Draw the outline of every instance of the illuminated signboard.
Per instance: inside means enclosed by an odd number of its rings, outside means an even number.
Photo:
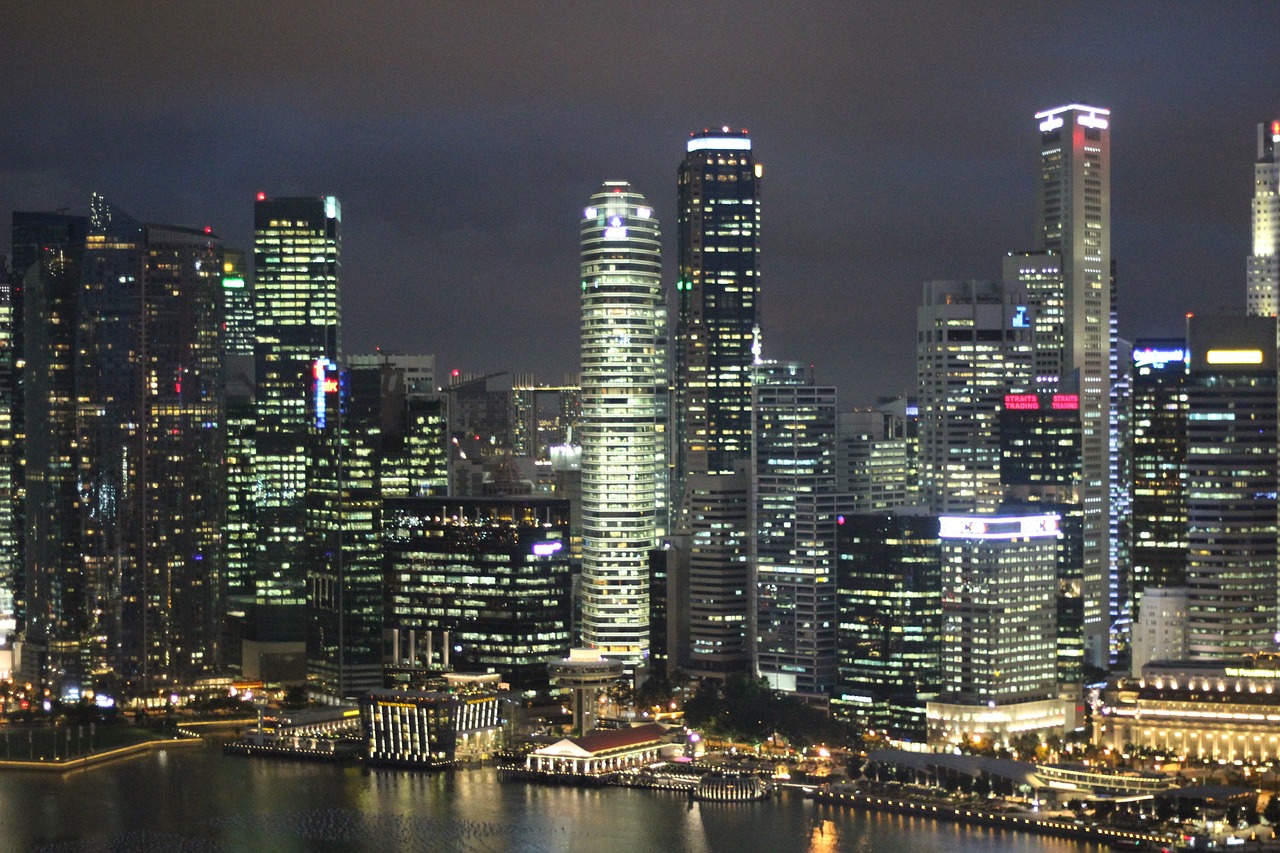
[[[1027,306],[1017,306],[1011,320],[1011,328],[1031,328],[1031,323],[1028,312]]]
[[[245,287],[245,280],[241,277],[224,277],[222,280],[223,288],[240,289]]]
[[[736,150],[747,151],[751,150],[752,144],[750,139],[743,137],[722,138],[718,137],[702,137],[690,140],[687,144],[687,151],[692,152],[702,150]]]
[[[1133,354],[1134,365],[1138,367],[1146,366],[1161,369],[1171,362],[1186,362],[1187,354],[1185,349],[1178,348],[1170,349],[1148,348],[1134,349]]]
[[[1051,405],[1053,410],[1079,410],[1079,396],[1076,394],[1053,394]]]
[[[614,216],[609,219],[609,227],[606,228],[603,235],[605,240],[616,240],[625,239],[627,235],[627,228],[623,226],[621,217]]]
[[[313,364],[313,390],[315,411],[314,422],[316,428],[321,429],[325,428],[327,421],[327,395],[339,392],[339,381],[336,375],[336,365],[327,358],[319,358]]]
[[[537,556],[550,556],[562,550],[564,544],[560,541],[548,541],[535,543],[532,548],[532,553]]]
[[[1034,394],[1006,394],[1004,397],[1004,408],[1007,410],[1038,410],[1040,406],[1038,395]]]
[[[940,538],[961,539],[1006,540],[1024,538],[1046,538],[1058,536],[1060,517],[1055,514],[1019,517],[985,516],[939,517]]]
[[[1234,365],[1261,364],[1263,360],[1263,351],[1256,349],[1250,350],[1209,350],[1206,355],[1206,363],[1218,365]]]

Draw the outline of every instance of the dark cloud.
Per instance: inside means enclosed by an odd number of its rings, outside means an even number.
[[[764,169],[764,331],[769,354],[817,362],[821,378],[839,384],[849,405],[912,383],[915,306],[923,279],[996,277],[1002,253],[1032,244],[1036,109],[1077,100],[1113,108],[1113,247],[1120,269],[1122,331],[1129,336],[1176,333],[1185,310],[1242,306],[1255,123],[1280,115],[1280,7],[1273,3],[765,3],[651,3],[241,2],[162,4],[120,1],[109,3],[42,2],[6,9],[0,68],[0,226],[12,209],[86,208],[89,192],[99,190],[142,219],[212,225],[232,246],[250,246],[253,194],[336,194],[344,201],[344,338],[349,352],[373,347],[435,352],[443,369],[533,371],[550,382],[577,368],[577,211],[603,179],[627,179],[650,198],[663,224],[671,269],[675,171],[687,133],[720,122],[750,128]]]

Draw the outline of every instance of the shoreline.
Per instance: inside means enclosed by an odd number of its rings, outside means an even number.
[[[1022,814],[1011,814],[979,811],[969,807],[941,805],[867,794],[816,789],[809,796],[819,804],[927,817],[938,821],[983,826],[1100,843],[1123,842],[1136,842],[1152,845],[1169,845],[1173,843],[1170,838],[1135,831],[1103,827],[1083,826],[1059,820],[1044,820]]]
[[[203,746],[203,739],[197,737],[147,741],[83,755],[71,759],[51,761],[38,760],[0,759],[0,772],[7,771],[30,770],[61,772],[82,769],[122,758],[169,747],[180,747]]]

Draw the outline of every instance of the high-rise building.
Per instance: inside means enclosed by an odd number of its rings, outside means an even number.
[[[752,600],[749,557],[751,485],[746,463],[742,463],[736,474],[690,474],[686,480],[682,515],[688,527],[687,544],[687,625],[683,626],[685,640],[681,645],[686,654],[679,666],[692,677],[724,677],[727,673],[750,670],[752,658],[750,622]]]
[[[658,393],[666,385],[660,347],[663,296],[658,222],[644,197],[625,182],[608,181],[590,198],[581,221],[581,462],[583,551],[581,595],[583,644],[634,666],[644,666],[649,646],[649,554],[666,532],[660,524],[667,459]]]
[[[568,540],[568,501],[528,496],[485,498],[410,497],[387,500],[384,524],[386,557],[386,628],[398,638],[396,655],[432,669],[453,667],[460,671],[499,673],[518,690],[547,689],[547,661],[567,656],[570,646],[571,587]]]
[[[97,672],[115,672],[127,690],[159,689],[210,675],[220,669],[223,492],[222,295],[223,255],[220,240],[207,229],[141,224],[95,195],[92,202],[77,311],[77,346],[73,371],[76,404],[75,459],[79,488],[81,590],[89,622],[88,661]]]
[[[1272,647],[1277,627],[1277,491],[1280,486],[1280,469],[1277,464],[1277,413],[1276,318],[1260,316],[1194,316],[1188,321],[1189,371],[1187,390],[1187,478],[1188,556],[1186,569],[1188,594],[1188,653],[1194,659],[1218,659],[1238,656]]]
[[[677,476],[683,478],[688,473],[733,473],[735,461],[750,458],[752,366],[759,356],[760,236],[760,183],[763,170],[752,154],[752,142],[746,132],[724,128],[692,134],[678,172],[677,251],[677,324],[675,338],[675,370],[676,420],[674,440]]]
[[[445,495],[447,488],[446,421],[441,398],[411,380],[422,358],[379,354],[375,357],[357,357],[346,371],[319,360],[313,371],[311,402],[313,415],[307,490],[308,542],[307,658],[308,681],[314,693],[334,698],[348,697],[383,684],[383,597],[384,521],[388,499]]]
[[[925,283],[923,303],[917,314],[917,370],[919,397],[920,475],[922,501],[936,513],[994,512],[1002,497],[999,477],[1000,463],[999,416],[1005,393],[1027,391],[1032,379],[1032,314],[1020,285],[975,281],[933,281]]]
[[[1051,251],[1008,253],[1003,260],[1003,281],[1008,285],[1016,285],[1026,293],[1027,303],[1034,309],[1033,324],[1033,380],[1035,389],[1050,391],[1062,390],[1064,375],[1065,297],[1060,255]]]
[[[223,371],[226,441],[225,591],[229,606],[238,608],[244,599],[252,599],[256,592],[255,503],[254,496],[256,472],[254,442],[256,421],[254,367],[254,336],[253,291],[243,252],[228,250],[224,252],[222,283],[222,308],[225,325]],[[238,666],[238,650],[228,648],[227,664]]]
[[[290,608],[257,623],[276,634],[261,640],[301,640],[306,573],[305,505],[312,411],[313,372],[318,361],[339,364],[341,213],[337,198],[270,198],[259,192],[255,206],[254,287],[256,400],[255,455],[257,489],[256,596],[259,605]]]
[[[1130,613],[1135,620],[1139,618],[1147,590],[1184,587],[1186,582],[1187,548],[1187,458],[1188,356],[1185,338],[1137,340],[1132,356],[1131,379],[1132,396],[1129,444],[1132,450]]]
[[[1247,267],[1247,312],[1252,315],[1275,316],[1280,313],[1280,162],[1277,158],[1277,144],[1280,140],[1280,121],[1258,124],[1252,217],[1253,241]]]
[[[80,520],[75,445],[76,408],[75,371],[81,276],[88,225],[87,217],[58,213],[14,212],[12,222],[12,242],[15,378],[12,420],[21,451],[14,468],[14,479],[21,484],[23,501],[19,508],[23,565],[17,608],[21,613],[21,632],[24,639],[23,676],[34,683],[56,684],[66,679],[77,681],[88,670],[83,653],[90,620],[82,593],[83,575],[80,559]]]
[[[925,704],[938,696],[941,677],[941,544],[938,518],[917,508],[879,513],[850,514],[838,518],[838,559],[837,568],[839,631],[837,637],[839,683],[832,700],[833,712],[872,729],[887,730],[904,739],[922,741],[926,735]]]
[[[1080,501],[1080,427],[1078,394],[1039,392],[1006,395],[1000,419],[1001,466],[1000,477],[1005,496],[1000,514],[1054,513],[1060,516],[1057,566],[1056,617],[1057,680],[1065,684],[1082,684],[1084,655],[1082,581],[1082,509]]]
[[[1036,248],[1060,256],[1063,292],[1063,388],[1080,394],[1084,539],[1084,609],[1086,653],[1090,662],[1104,667],[1109,659],[1111,572],[1109,545],[1110,515],[1110,320],[1111,316],[1110,175],[1109,109],[1072,104],[1037,113],[1040,144],[1040,166],[1037,194]]]
[[[849,510],[857,512],[881,511],[911,504],[909,480],[911,476],[910,459],[910,441],[903,432],[904,421],[880,408],[868,408],[838,414],[837,490],[850,496]]]
[[[844,506],[836,492],[836,392],[833,387],[809,385],[761,385],[754,388],[753,399],[751,563],[756,587],[756,671],[776,689],[812,696],[826,696],[836,683],[836,521]]]
[[[941,517],[939,534],[942,542],[942,694],[928,708],[931,741],[949,742],[973,734],[1003,738],[1015,731],[1063,725],[1063,710],[1057,698],[1055,663],[1055,599],[1059,520],[1053,513],[1021,516],[991,515]]]

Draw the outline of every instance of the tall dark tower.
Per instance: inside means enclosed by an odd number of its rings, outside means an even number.
[[[733,473],[735,461],[751,458],[751,369],[758,356],[760,267],[760,212],[759,195],[762,167],[753,158],[751,141],[746,131],[732,131],[726,127],[694,134],[687,143],[687,153],[678,171],[677,247],[678,251],[678,313],[675,345],[676,405],[675,454],[679,489],[689,473]]]
[[[254,292],[256,405],[255,466],[258,485],[256,595],[258,604],[272,607],[274,615],[258,623],[271,628],[271,636],[259,634],[259,640],[301,641],[306,572],[305,503],[310,438],[314,414],[308,407],[318,363],[336,367],[340,356],[339,329],[340,208],[336,197],[269,198],[259,193],[255,209]]]
[[[12,406],[15,439],[19,445],[12,478],[23,487],[18,520],[22,550],[21,582],[15,592],[20,631],[25,641],[23,678],[47,684],[82,670],[79,649],[88,626],[81,593],[77,475],[72,461],[75,444],[75,393],[74,378],[76,323],[88,218],[60,213],[14,212],[12,223],[12,247],[15,369]]]

